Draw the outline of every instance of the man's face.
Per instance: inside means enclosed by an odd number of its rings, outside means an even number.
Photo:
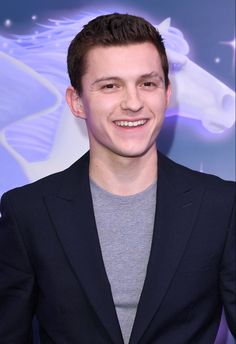
[[[163,123],[164,115],[168,102],[170,94],[170,87],[165,88],[164,79],[164,75],[158,51],[153,44],[147,42],[143,43],[124,46],[104,47],[97,46],[88,52],[87,59],[87,68],[86,72],[82,78],[82,93],[79,98],[80,110],[76,115],[85,119],[87,126],[90,143],[91,153],[94,153],[101,157],[104,154],[114,158],[119,156],[126,157],[135,157],[142,156],[148,152],[156,151],[155,141]]]

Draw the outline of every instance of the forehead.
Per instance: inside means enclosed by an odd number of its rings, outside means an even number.
[[[89,51],[86,58],[86,66],[87,64],[86,72],[84,76],[97,78],[112,74],[113,75],[119,77],[135,76],[146,74],[155,71],[162,75],[163,73],[160,56],[154,44],[147,42],[145,43],[106,47],[102,46],[96,46]]]

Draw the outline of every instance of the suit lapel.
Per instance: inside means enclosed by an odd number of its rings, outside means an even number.
[[[123,341],[113,301],[109,282],[105,271],[95,221],[89,183],[88,170],[88,154],[69,169],[63,180],[63,185],[58,195],[54,196],[47,196],[46,201],[52,220],[54,223],[57,233],[70,264],[75,274],[80,282],[94,309],[110,336],[113,343],[121,344]]]
[[[135,344],[140,340],[155,314],[157,312],[166,293],[188,242],[199,207],[203,192],[202,187],[198,186],[192,187],[191,182],[191,176],[189,179],[187,173],[184,178],[182,173],[178,174],[178,169],[175,164],[159,154],[159,170],[157,200],[157,204],[152,246],[143,290],[141,295],[135,320],[130,340],[130,344]]]

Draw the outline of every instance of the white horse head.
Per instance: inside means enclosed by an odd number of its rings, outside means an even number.
[[[158,28],[164,38],[170,67],[170,79],[173,85],[174,91],[169,108],[166,115],[176,115],[196,119],[201,121],[203,126],[212,133],[221,133],[232,126],[235,122],[235,92],[228,87],[208,72],[196,64],[187,57],[190,49],[188,44],[179,30],[170,26],[170,17],[158,26]]]

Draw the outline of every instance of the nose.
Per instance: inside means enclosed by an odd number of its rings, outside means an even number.
[[[143,102],[136,87],[132,87],[128,88],[128,87],[124,90],[124,94],[121,102],[121,106],[122,110],[128,110],[132,112],[136,112],[140,111],[143,107]]]

